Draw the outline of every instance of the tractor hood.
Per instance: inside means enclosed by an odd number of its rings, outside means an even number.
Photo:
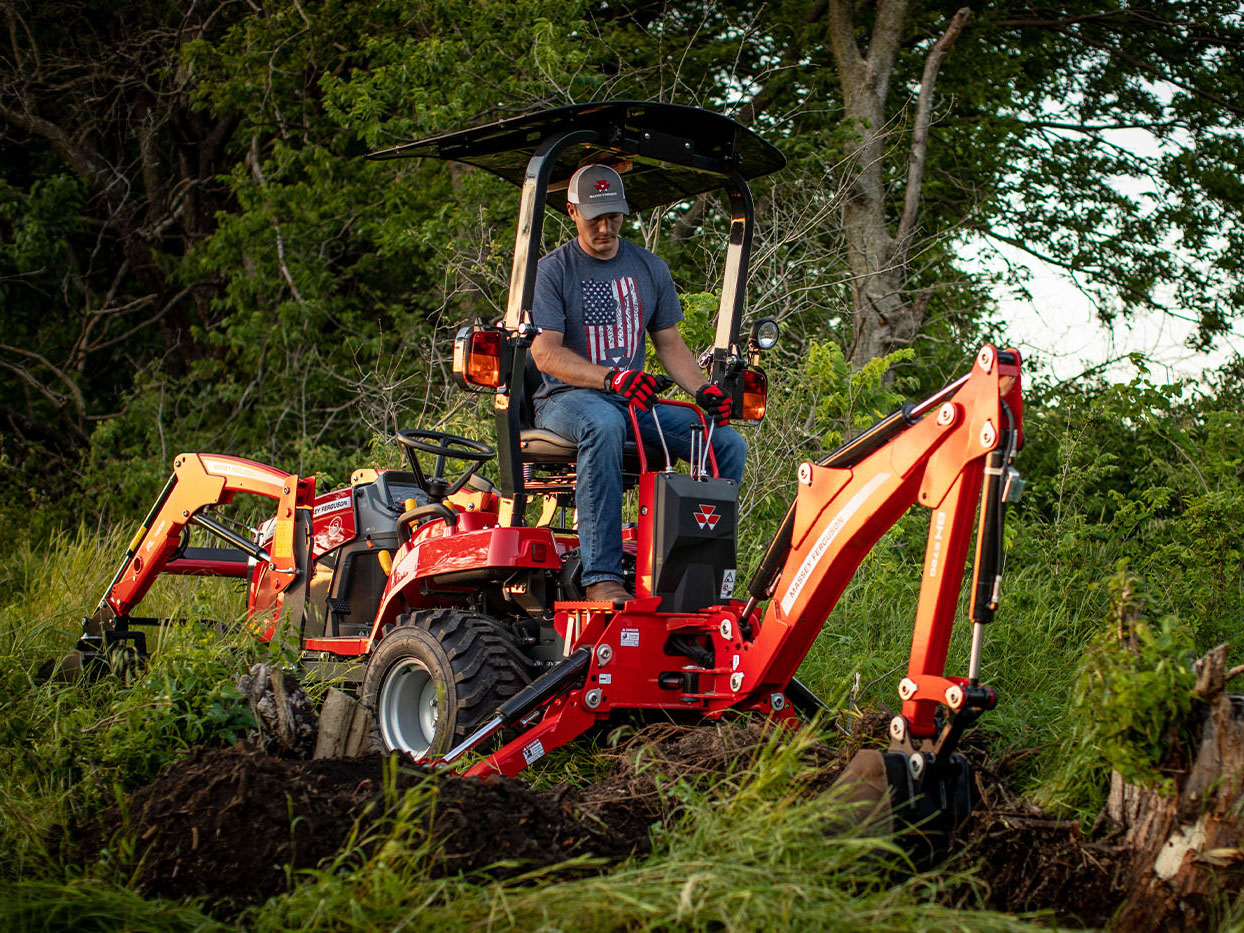
[[[418,157],[458,161],[480,167],[522,187],[530,160],[548,138],[579,130],[598,131],[599,142],[572,146],[561,152],[549,180],[547,205],[565,213],[567,180],[580,165],[596,161],[610,165],[623,176],[632,212],[681,201],[722,186],[723,179],[736,172],[748,180],[782,169],[787,161],[778,149],[733,119],[697,108],[671,104],[631,101],[611,101],[561,107],[522,115],[478,127],[431,137],[371,153],[366,158],[378,160]]]

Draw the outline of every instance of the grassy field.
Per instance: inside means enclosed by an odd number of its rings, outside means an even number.
[[[654,828],[650,853],[612,864],[571,863],[498,880],[439,874],[421,833],[419,795],[390,794],[388,814],[314,871],[288,871],[286,892],[225,922],[208,905],[145,899],[138,891],[133,839],[120,835],[103,856],[81,863],[65,833],[119,803],[197,745],[230,746],[252,722],[235,680],[258,660],[280,665],[292,661],[235,625],[227,632],[197,624],[160,633],[153,660],[129,679],[67,685],[40,678],[40,668],[73,646],[82,617],[94,609],[130,537],[128,525],[109,532],[85,527],[11,545],[0,566],[0,790],[9,804],[0,818],[0,922],[8,929],[401,929],[693,930],[814,929],[1001,929],[1054,923],[1053,917],[994,913],[982,908],[990,879],[960,859],[929,875],[894,869],[901,860],[893,839],[826,832],[838,806],[808,784],[813,743],[841,743],[859,710],[893,710],[909,647],[928,513],[905,516],[868,556],[806,659],[798,676],[834,708],[837,716],[771,743],[706,782],[670,773],[659,782],[669,819]],[[988,628],[982,679],[999,691],[999,707],[981,720],[975,739],[996,759],[1010,759],[1011,792],[1040,802],[1050,813],[1088,827],[1101,809],[1111,767],[1154,781],[1174,714],[1186,707],[1188,660],[1217,642],[1244,637],[1244,510],[1235,401],[1200,410],[1155,406],[1153,393],[1110,388],[1030,412],[1030,443],[1020,462],[1031,482],[1025,503],[1008,524],[1008,568],[998,620]],[[143,614],[240,622],[246,599],[236,581],[163,579],[143,604]],[[608,767],[601,745],[583,741],[543,761],[527,776],[538,789],[595,782]],[[744,504],[753,528],[770,528],[784,509],[759,475],[744,483],[767,492]],[[1223,898],[1206,925],[1238,929],[1241,907]],[[967,649],[966,625],[953,641],[948,672],[963,671]],[[800,453],[778,450],[752,458],[790,472]],[[1143,647],[1121,655],[1119,634],[1126,629]],[[743,545],[753,563],[765,535],[755,532]],[[309,693],[320,698],[329,685],[308,681]]]
[[[836,730],[791,736],[707,786],[670,779],[665,792],[677,798],[679,819],[656,830],[653,853],[586,876],[573,865],[495,884],[431,876],[426,851],[407,845],[401,818],[361,865],[347,853],[318,871],[290,876],[290,892],[248,912],[240,922],[255,929],[399,928],[415,925],[440,929],[756,929],[768,926],[851,929],[1008,929],[1026,921],[977,909],[969,893],[959,908],[937,903],[937,892],[972,890],[953,866],[928,876],[895,876],[889,867],[898,857],[890,840],[825,833],[834,802],[805,792],[799,775],[810,766],[799,750]],[[61,831],[118,801],[198,743],[230,743],[244,731],[250,716],[233,682],[254,660],[281,661],[241,630],[226,636],[200,625],[165,632],[152,662],[128,684],[109,679],[87,687],[39,681],[37,668],[72,645],[80,618],[92,609],[123,549],[124,536],[61,535],[43,548],[22,547],[8,559],[0,633],[5,691],[0,713],[0,781],[9,804],[0,827],[6,858],[0,912],[7,928],[191,929],[218,925],[196,907],[142,899],[116,858],[82,866],[67,858]],[[806,682],[841,709],[894,704],[893,689],[908,650],[915,591],[910,541],[923,533],[906,523],[867,561],[800,672]],[[986,676],[1006,698],[986,729],[998,750],[1053,743],[1084,639],[1069,637],[1084,597],[1061,598],[1020,568],[1009,585],[1023,594],[1024,614],[991,628]],[[235,619],[245,600],[233,582],[164,579],[144,604],[144,611],[194,618]],[[533,777],[539,784],[582,783],[594,777],[590,745],[556,757]],[[963,645],[957,644],[951,666],[962,662]]]

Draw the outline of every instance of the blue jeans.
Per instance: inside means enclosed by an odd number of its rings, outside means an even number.
[[[538,403],[535,425],[573,440],[578,447],[576,496],[583,585],[610,580],[623,583],[621,530],[623,445],[632,432],[625,399],[596,389],[571,389],[558,392]],[[701,424],[696,412],[688,408],[657,404],[655,413],[672,457],[688,460],[692,425]],[[712,444],[720,475],[739,484],[742,477],[747,450],[746,440],[731,427],[713,427]],[[652,410],[639,415],[640,429],[649,450],[662,448]],[[664,469],[663,459],[649,457],[649,469]]]

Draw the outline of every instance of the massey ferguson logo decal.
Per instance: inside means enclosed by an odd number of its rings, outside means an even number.
[[[713,505],[701,504],[695,512],[693,512],[693,516],[701,530],[712,530],[718,522],[721,516],[716,510],[716,506]]]
[[[598,192],[603,193],[608,191],[610,187],[610,183],[607,181],[602,179],[595,182],[595,187]]]

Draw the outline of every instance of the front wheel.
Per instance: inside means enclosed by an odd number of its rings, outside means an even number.
[[[526,662],[508,634],[497,622],[485,616],[457,610],[438,610],[403,616],[398,626],[386,633],[368,662],[363,681],[363,697],[374,713],[379,740],[385,750],[407,751],[417,757],[444,755],[530,680]]]

